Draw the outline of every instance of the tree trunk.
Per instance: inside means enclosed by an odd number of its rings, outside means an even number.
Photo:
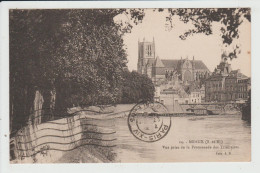
[[[41,124],[42,120],[43,112],[44,112],[43,107],[44,100],[43,97],[42,92],[39,91],[39,89],[35,91],[35,95],[34,98],[32,114],[30,114],[29,120],[29,124],[31,121],[32,125],[36,125]]]
[[[66,96],[68,93],[66,92],[68,92],[66,84],[67,83],[60,81],[58,78],[55,83],[55,89],[56,93],[55,100],[55,107],[54,112],[55,116],[60,118],[66,116],[67,116],[68,112],[67,114],[67,109],[69,106],[67,104]]]

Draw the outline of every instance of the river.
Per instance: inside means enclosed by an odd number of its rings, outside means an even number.
[[[116,162],[188,162],[209,161],[207,162],[216,161],[250,161],[251,157],[251,128],[249,124],[241,119],[241,115],[212,115],[210,116],[195,116],[173,117],[171,119],[172,124],[170,130],[166,136],[160,140],[152,143],[144,142],[136,138],[130,133],[127,122],[127,118],[115,118],[116,139],[116,146],[113,151],[116,153]],[[202,149],[198,149],[198,147],[206,147]],[[213,148],[214,146],[220,148]]]

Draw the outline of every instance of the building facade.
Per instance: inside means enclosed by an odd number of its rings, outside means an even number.
[[[191,92],[189,96],[190,96],[189,103],[190,104],[196,104],[201,103],[201,94],[200,90],[195,90]]]
[[[225,102],[236,101],[240,101],[244,102],[248,97],[248,93],[250,89],[250,78],[249,78],[240,72],[240,70],[232,70],[230,65],[226,60],[222,60],[213,73],[205,82],[205,101],[208,102]]]
[[[205,84],[202,84],[201,88],[200,88],[201,102],[204,102],[205,100]]]

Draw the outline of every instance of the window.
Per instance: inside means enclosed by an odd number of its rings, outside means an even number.
[[[148,56],[152,56],[152,45],[148,45],[147,48],[147,54]]]

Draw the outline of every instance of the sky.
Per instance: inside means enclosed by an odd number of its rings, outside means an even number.
[[[138,38],[141,42],[144,37],[146,41],[152,41],[154,36],[155,42],[156,55],[161,59],[175,59],[186,58],[190,59],[194,56],[195,60],[202,60],[206,65],[210,71],[214,70],[221,60],[221,54],[225,51],[231,50],[237,43],[241,48],[241,52],[236,59],[229,61],[233,70],[240,69],[242,73],[248,76],[251,76],[251,23],[245,20],[239,27],[240,36],[238,40],[234,40],[231,46],[226,49],[223,45],[219,29],[222,24],[216,23],[213,24],[213,34],[208,36],[204,34],[197,34],[190,36],[185,40],[182,40],[178,37],[193,26],[191,23],[185,24],[179,20],[177,16],[173,18],[173,28],[170,30],[167,29],[167,24],[165,18],[168,14],[166,9],[164,12],[155,12],[148,8],[145,12],[145,16],[142,22],[132,28],[131,32],[124,35],[123,39],[128,56],[128,66],[129,70],[137,70],[138,52]],[[116,20],[130,21],[131,22],[127,16],[123,14],[115,19]]]

